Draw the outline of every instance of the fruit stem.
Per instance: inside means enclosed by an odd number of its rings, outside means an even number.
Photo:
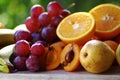
[[[71,4],[65,9],[69,9],[75,6],[77,4],[73,3]]]

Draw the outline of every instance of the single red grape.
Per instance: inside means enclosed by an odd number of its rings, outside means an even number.
[[[40,65],[41,67],[39,57],[32,55],[30,55],[26,61],[26,66],[29,71],[36,72],[40,71]]]
[[[43,39],[47,42],[52,42],[56,41],[57,37],[58,38],[56,34],[56,28],[49,25],[49,26],[44,27],[42,30],[41,35]]]
[[[60,14],[59,16],[53,17],[51,25],[55,27],[57,27],[60,22],[63,18]]]
[[[36,32],[32,33],[32,38],[31,42],[34,43],[39,40],[43,40],[41,36],[41,33],[39,32]]]
[[[34,43],[40,43],[44,45],[46,48],[47,46],[47,42],[42,40],[39,40]]]
[[[20,40],[18,41],[17,41],[15,45],[14,52],[16,56],[28,56],[30,53],[30,46],[29,42],[28,42],[25,40]]]
[[[62,10],[62,6],[56,1],[52,1],[48,3],[47,8],[48,13],[52,16],[57,16],[61,14]]]
[[[36,4],[32,6],[30,12],[30,13],[32,17],[32,18],[37,19],[38,19],[38,17],[41,13],[45,11],[43,6],[39,5],[40,4]]]
[[[69,10],[65,9],[63,9],[61,13],[61,14],[64,18],[69,15],[70,15],[71,12]]]
[[[17,30],[14,35],[14,38],[15,42],[19,41],[20,40],[24,40],[31,41],[31,33],[29,31],[25,30]]]
[[[17,58],[16,56],[13,62],[13,63],[15,67],[18,71],[22,71],[26,70],[26,61],[27,57],[23,57],[17,56]]]
[[[37,32],[39,30],[40,26],[40,25],[39,21],[30,17],[28,17],[27,19],[26,17],[25,24],[27,28],[30,32]]]
[[[47,13],[49,12],[44,12],[40,14],[39,17],[39,21],[40,23],[43,27],[49,25],[51,22],[51,16]]]
[[[45,48],[43,44],[39,43],[34,43],[31,47],[30,49],[32,54],[36,56],[41,56],[45,54]]]

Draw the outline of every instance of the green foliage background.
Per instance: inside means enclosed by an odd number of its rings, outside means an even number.
[[[22,24],[24,23],[26,18],[31,15],[30,14],[29,12],[31,7],[35,4],[40,4],[45,7],[45,10],[47,5],[50,1],[53,1],[51,0],[0,0],[0,22],[2,22],[7,28],[11,28],[12,29],[17,26],[17,25]],[[116,4],[120,6],[120,0],[56,0],[62,4],[63,8],[67,8],[70,4],[74,3],[77,4],[73,7],[69,9],[72,13],[82,11],[88,11],[95,6],[99,4],[106,3],[112,3]]]

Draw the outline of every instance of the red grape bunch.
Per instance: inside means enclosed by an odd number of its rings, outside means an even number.
[[[50,1],[52,2],[49,2],[46,9],[48,11],[45,11],[44,7],[42,5],[38,4],[33,5],[30,10],[30,16],[26,18],[25,22],[26,28],[27,26],[28,31],[21,30],[17,30],[14,35],[14,39],[16,43],[15,45],[14,52],[15,58],[13,62],[15,66],[15,68],[19,71],[27,70],[35,72],[40,71],[46,70],[45,69],[45,64],[46,56],[45,47],[47,47],[47,45],[55,42],[59,40],[56,34],[56,29],[61,20],[70,14],[70,11],[66,9],[63,9],[63,8],[59,2],[55,1]]]

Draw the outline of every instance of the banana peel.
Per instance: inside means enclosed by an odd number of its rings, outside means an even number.
[[[9,29],[0,29],[0,46],[3,47],[10,44],[14,43],[14,36],[15,30]]]
[[[13,30],[17,31],[18,30],[23,30],[28,31],[28,30],[25,24],[19,24],[21,25],[17,25]]]
[[[9,73],[9,69],[5,61],[1,58],[0,59],[0,71],[5,73]]]
[[[14,51],[14,48],[15,44],[10,44],[10,45],[3,47],[0,51],[0,71],[3,72],[12,72],[14,69],[14,65],[10,62],[10,58],[12,55]]]

